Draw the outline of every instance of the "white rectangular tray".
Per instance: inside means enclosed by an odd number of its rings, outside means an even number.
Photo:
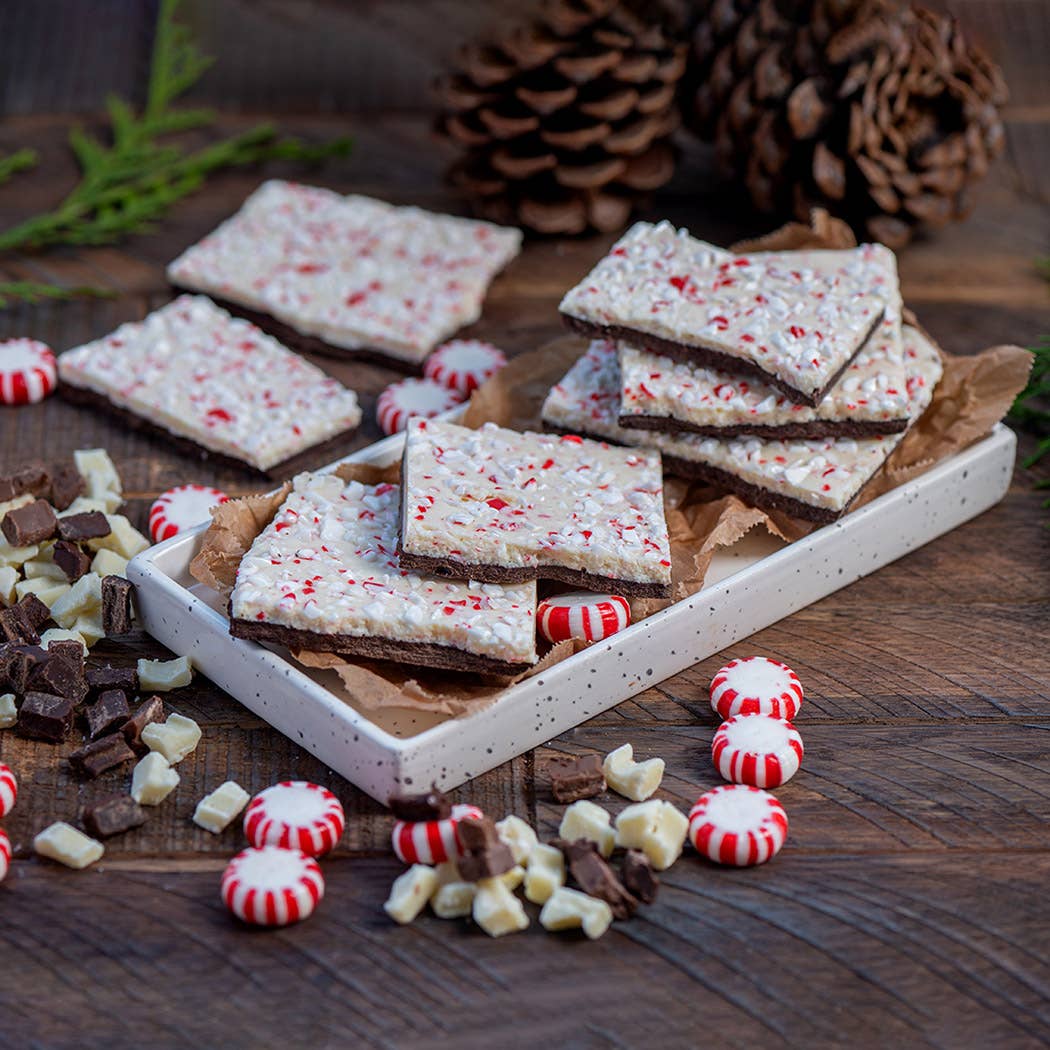
[[[220,596],[192,580],[187,569],[201,542],[204,526],[152,548],[132,560],[129,569],[145,630],[179,655],[189,655],[197,668],[259,716],[382,803],[398,791],[454,787],[534,747],[917,548],[991,507],[1006,493],[1012,476],[1016,441],[1011,431],[1000,424],[987,438],[915,479],[792,545],[783,545],[759,529],[715,556],[703,590],[506,691],[493,705],[475,714],[457,719],[406,710],[369,712],[348,693],[333,671],[307,672],[278,649],[230,637]],[[403,438],[395,435],[347,459],[386,465],[400,456]]]

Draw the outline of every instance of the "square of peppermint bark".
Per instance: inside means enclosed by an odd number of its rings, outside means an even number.
[[[577,437],[518,432],[487,424],[476,430],[444,422],[416,419],[408,424],[402,471],[403,507],[400,552],[401,567],[467,579],[495,582],[515,582],[540,577],[629,596],[669,596],[671,585],[671,560],[663,503],[660,453],[619,448]]]
[[[457,330],[477,320],[490,281],[520,250],[522,235],[517,229],[387,203],[359,195],[344,196],[322,189],[272,179],[255,191],[237,213],[168,266],[169,281],[184,289],[206,292],[236,307],[269,315],[281,324],[280,334],[297,346],[299,336],[313,348],[339,352],[368,351],[414,365]]]
[[[126,418],[132,426],[158,432],[173,444],[266,473],[279,472],[284,465],[357,427],[362,415],[354,393],[247,321],[232,317],[204,296],[182,296],[138,322],[124,324],[112,334],[61,354],[58,365],[62,391],[70,400],[92,404]]]
[[[751,437],[720,439],[685,433],[669,434],[623,428],[618,422],[620,381],[618,360],[614,345],[602,340],[592,342],[588,350],[550,392],[541,412],[545,425],[554,430],[584,433],[629,445],[651,447],[660,450],[667,472],[718,484],[758,508],[782,510],[801,518],[821,523],[830,522],[842,515],[905,435],[898,433],[879,437],[806,440],[780,440]],[[903,333],[911,423],[928,407],[943,368],[938,350],[917,330],[905,325]]]
[[[230,601],[231,635],[302,650],[327,651],[431,667],[499,674],[517,673],[536,661],[535,638],[536,587],[533,582],[508,585],[453,581],[417,575],[401,568],[396,557],[400,512],[400,493],[398,485],[347,483],[332,473],[297,475],[287,499],[241,560]]]
[[[718,437],[745,435],[778,438],[803,438],[881,436],[908,428],[909,406],[901,331],[901,303],[894,255],[882,246],[865,246],[861,256],[872,286],[885,289],[886,305],[882,322],[817,407],[798,404],[764,381],[669,358],[645,348],[644,342],[620,342],[621,401],[620,422],[623,426],[669,432],[685,431]],[[835,251],[795,252],[800,266],[826,268],[845,264],[852,253]]]
[[[793,401],[816,407],[875,329],[884,314],[887,292],[896,290],[895,268],[892,290],[873,282],[867,256],[887,249],[867,246],[835,254],[836,260],[818,266],[811,252],[758,253],[738,256],[696,239],[666,223],[636,223],[599,264],[563,298],[560,309],[568,325],[587,334],[642,343],[664,355],[737,374],[755,376],[785,393]]]

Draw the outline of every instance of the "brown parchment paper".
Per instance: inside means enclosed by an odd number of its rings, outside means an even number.
[[[854,503],[856,507],[911,479],[987,434],[1004,415],[1026,382],[1032,359],[1028,350],[1004,344],[964,358],[941,351],[945,369],[930,406]],[[701,484],[668,477],[665,482],[665,507],[671,544],[674,597],[670,600],[633,600],[632,611],[635,621],[700,590],[714,553],[761,525],[772,534],[790,543],[820,526],[748,506],[742,500]],[[510,684],[539,673],[585,647],[571,641],[552,648],[535,667],[515,679],[494,679],[343,657],[332,653],[294,652],[292,656],[307,667],[333,670],[362,709],[405,708],[458,716],[489,706]],[[518,430],[541,429],[540,410],[548,392],[586,348],[587,340],[567,336],[515,359],[473,395],[462,422],[473,428],[489,421]],[[234,584],[238,564],[257,535],[269,524],[291,487],[286,483],[280,490],[227,502],[212,510],[213,523],[189,569],[194,578],[228,596]],[[816,209],[810,224],[792,223],[769,235],[733,246],[735,250],[789,250],[805,248],[849,248],[856,243],[848,226]],[[373,484],[399,481],[400,464],[383,469],[351,463],[335,471],[344,480]],[[909,312],[908,323],[919,323]]]

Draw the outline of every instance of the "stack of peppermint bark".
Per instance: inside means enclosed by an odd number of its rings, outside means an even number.
[[[782,510],[809,521],[830,522],[843,514],[929,404],[943,367],[937,349],[919,330],[904,323],[894,254],[879,244],[847,250],[806,250],[737,255],[703,242],[665,223],[637,223],[562,301],[561,312],[571,328],[594,337],[586,353],[549,393],[542,412],[546,427],[660,450],[667,472],[720,484],[759,508]]]

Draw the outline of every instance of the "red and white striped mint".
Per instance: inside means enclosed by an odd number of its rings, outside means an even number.
[[[334,794],[321,786],[305,781],[284,781],[265,789],[252,799],[245,812],[244,830],[251,846],[259,848],[268,845],[301,850],[309,856],[319,857],[331,851],[346,828],[343,808]]]
[[[465,397],[507,364],[507,359],[503,352],[492,344],[478,340],[456,339],[447,342],[435,349],[423,364],[423,375],[449,389],[458,392]]]
[[[801,735],[789,721],[768,715],[755,713],[735,716],[724,722],[715,734],[712,743],[712,759],[721,776],[729,781],[764,788],[773,788],[791,779],[800,766],[804,751]]]
[[[4,831],[0,828],[0,883],[6,876],[10,867],[11,853],[11,847],[9,838]]]
[[[49,347],[41,342],[26,338],[17,338],[0,343],[0,403],[15,405],[40,402],[55,390],[57,383],[57,369],[55,356]]]
[[[395,854],[406,864],[434,865],[460,856],[463,852],[457,828],[459,822],[470,817],[481,818],[484,813],[477,807],[466,803],[452,806],[451,816],[442,820],[414,822],[397,821],[392,829],[392,843]]]
[[[221,894],[226,907],[242,921],[259,926],[285,926],[309,917],[324,894],[325,884],[320,868],[314,859],[297,849],[286,849],[275,846],[246,849],[232,859],[222,875]]]
[[[154,544],[166,540],[192,527],[209,521],[211,508],[226,501],[230,498],[220,490],[196,484],[186,484],[171,489],[163,493],[151,506],[149,516],[150,533]]]
[[[407,378],[389,385],[378,397],[376,413],[379,426],[388,436],[405,429],[409,419],[415,416],[431,418],[460,404],[464,397],[457,392],[446,388],[432,379]]]
[[[718,671],[712,681],[710,689],[711,706],[724,720],[738,714],[762,713],[789,720],[795,718],[803,699],[802,685],[793,670],[784,663],[763,657],[754,656],[733,660]]]
[[[0,763],[0,818],[9,814],[14,807],[18,792],[17,780],[12,770],[6,764]]]
[[[596,641],[607,637],[627,627],[631,621],[630,607],[627,598],[615,595],[600,595],[587,592],[572,592],[551,597],[540,602],[537,608],[537,626],[542,636],[551,642],[555,643],[572,638],[588,641]]]
[[[733,784],[718,787],[702,795],[689,813],[689,837],[695,848],[714,862],[742,867],[764,863],[776,855],[784,844],[788,830],[787,816],[779,801],[770,793],[753,786]]]

